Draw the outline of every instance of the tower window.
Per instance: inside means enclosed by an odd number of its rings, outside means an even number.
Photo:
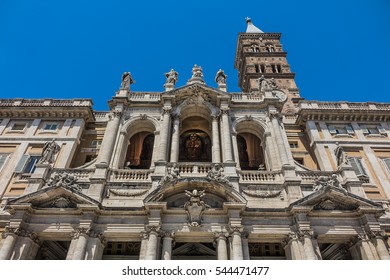
[[[270,44],[266,46],[267,51],[270,52],[275,52],[275,49],[273,45],[271,44]]]

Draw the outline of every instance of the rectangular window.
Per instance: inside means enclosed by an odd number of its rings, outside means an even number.
[[[353,168],[357,176],[363,176],[367,177],[367,174],[364,167],[362,163],[362,159],[357,157],[349,157],[348,160],[350,164]]]
[[[350,135],[354,134],[354,130],[353,130],[352,126],[348,125],[328,125],[328,129],[330,134],[335,135]]]
[[[23,131],[25,129],[26,125],[26,123],[14,123],[14,124],[11,128],[12,131]]]
[[[41,157],[42,156],[32,155],[23,155],[21,159],[17,165],[15,169],[15,172],[18,173],[33,173],[36,167],[36,165]]]
[[[298,147],[298,142],[289,142],[289,145],[291,149],[297,149]]]
[[[58,127],[58,124],[54,123],[48,123],[44,126],[43,130],[52,131],[56,131]]]
[[[101,142],[103,141],[99,140],[93,140],[91,143],[90,147],[92,148],[96,148],[96,149],[100,148]]]
[[[360,125],[360,126],[362,130],[363,134],[368,135],[375,135],[379,136],[383,135],[387,135],[386,129],[384,128],[380,125]]]

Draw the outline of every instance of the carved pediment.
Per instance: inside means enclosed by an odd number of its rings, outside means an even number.
[[[75,190],[70,187],[58,186],[51,187],[45,188],[33,193],[19,197],[19,198],[12,200],[8,202],[7,207],[11,207],[15,205],[22,204],[30,204],[34,208],[77,208],[77,205],[83,204],[84,205],[92,205],[100,207],[100,203],[97,201],[79,192],[75,192]]]
[[[314,210],[326,210],[330,211],[334,210],[347,211],[351,211],[356,210],[360,207],[373,209],[377,209],[378,211],[382,211],[382,207],[381,205],[370,200],[347,192],[337,187],[329,186],[325,189],[322,189],[313,193],[290,204],[290,209],[294,207],[305,206],[305,207],[310,206]]]
[[[230,97],[227,93],[200,83],[196,83],[187,85],[164,93],[163,94],[175,95],[175,102],[178,104],[184,101],[196,103],[204,101],[209,102],[215,105],[218,105],[218,97],[225,97],[230,99]]]
[[[246,199],[229,185],[206,178],[191,177],[189,178],[181,178],[171,182],[171,181],[159,186],[160,187],[147,196],[144,201],[145,203],[152,202],[167,202],[167,207],[184,207],[184,204],[188,201],[188,197],[185,195],[185,191],[191,191],[195,189],[199,191],[206,191],[208,195],[205,198],[205,203],[214,208],[222,208],[224,202],[232,202],[246,204]]]

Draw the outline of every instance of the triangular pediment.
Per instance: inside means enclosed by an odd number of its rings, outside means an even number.
[[[310,206],[314,210],[338,210],[342,211],[347,210],[351,211],[356,210],[361,207],[376,208],[379,210],[382,209],[381,205],[370,200],[356,195],[345,191],[346,190],[335,187],[332,187],[317,191],[309,195],[294,202],[290,206],[290,208],[298,206]]]
[[[86,205],[100,207],[100,203],[93,199],[78,191],[76,191],[70,187],[60,186],[55,186],[51,187],[48,187],[40,190],[20,197],[15,199],[8,202],[7,207],[11,207],[11,208],[15,205],[26,205],[26,204],[30,205],[34,208],[78,208],[78,205]]]
[[[200,243],[186,243],[176,248],[172,251],[172,255],[177,256],[214,256],[216,255],[216,251]]]

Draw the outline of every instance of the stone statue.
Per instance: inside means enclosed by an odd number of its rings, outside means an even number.
[[[60,146],[56,143],[54,139],[52,141],[48,142],[45,143],[43,148],[41,160],[40,158],[39,163],[48,163],[50,164],[54,162],[54,156],[59,152],[60,148]]]
[[[189,197],[189,200],[184,204],[184,208],[187,213],[188,217],[188,222],[190,226],[195,227],[199,227],[201,224],[201,218],[203,213],[206,208],[206,204],[202,201],[202,197],[205,196],[205,191],[199,191],[195,189],[192,192],[185,190],[185,194]]]
[[[330,178],[327,176],[320,176],[315,182],[313,186],[313,191],[315,192],[317,191],[330,189],[331,187],[336,188],[342,191],[345,195],[347,194],[347,190],[343,187],[341,185],[336,174],[332,174]]]
[[[175,85],[178,79],[178,72],[174,71],[174,69],[172,69],[167,73],[165,73],[166,79],[166,84],[171,84]]]
[[[219,69],[217,73],[216,72],[215,80],[218,85],[222,84],[226,84],[227,75],[226,75],[222,69]]]
[[[77,179],[72,175],[68,173],[63,173],[59,174],[57,173],[51,178],[47,186],[50,187],[67,187],[79,192],[81,192],[81,188],[77,183]]]
[[[337,167],[339,167],[345,164],[349,164],[348,159],[348,157],[346,153],[342,147],[341,146],[340,147],[338,142],[336,142],[336,146],[337,146],[334,152],[337,160]]]
[[[261,92],[263,92],[267,90],[272,90],[277,88],[276,82],[274,78],[266,79],[263,74],[258,80],[259,90]]]
[[[230,179],[221,173],[224,171],[222,165],[217,163],[213,165],[211,170],[208,172],[207,177],[209,179],[213,181],[214,181],[226,184],[231,186],[231,184],[229,180]]]
[[[130,89],[130,85],[134,83],[136,81],[134,81],[130,72],[124,72],[122,75],[121,89],[129,90]]]
[[[192,70],[192,78],[203,78],[203,71],[201,67],[195,64]]]

